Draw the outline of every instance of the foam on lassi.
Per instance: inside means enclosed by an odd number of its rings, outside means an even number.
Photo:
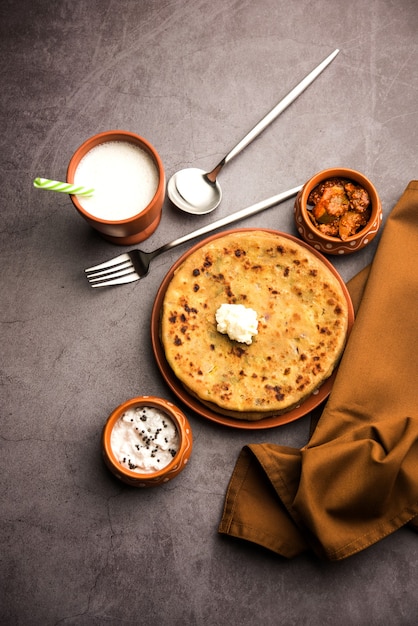
[[[95,218],[112,221],[125,220],[138,214],[147,207],[156,193],[159,181],[158,170],[152,158],[145,150],[127,141],[110,141],[98,145],[91,149],[81,160],[74,174],[74,184],[78,185],[94,187],[94,194],[90,197],[77,196],[78,201],[85,211]]]

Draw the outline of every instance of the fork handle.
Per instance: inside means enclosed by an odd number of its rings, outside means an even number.
[[[175,247],[195,238],[237,221],[256,214],[262,211],[280,203],[296,195],[301,190],[302,186],[298,186],[287,191],[281,193],[259,202],[218,220],[189,233],[162,246],[154,251],[153,256],[157,256],[159,254]]]

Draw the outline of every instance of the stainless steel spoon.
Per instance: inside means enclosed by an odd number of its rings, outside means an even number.
[[[233,148],[228,153],[209,173],[197,168],[187,168],[179,171],[170,178],[167,187],[168,197],[177,207],[186,212],[196,214],[205,214],[211,212],[220,204],[222,197],[222,190],[216,179],[224,165],[237,155],[251,142],[289,106],[320,74],[333,60],[338,55],[338,48],[312,71],[295,87]]]

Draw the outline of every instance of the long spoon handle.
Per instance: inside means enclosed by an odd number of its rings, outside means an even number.
[[[230,151],[206,177],[213,183],[222,167],[238,154],[251,142],[270,124],[312,83],[333,60],[339,52],[339,49],[336,49],[312,71],[295,87],[265,116],[261,119],[255,127],[247,133],[245,137],[233,148]]]
[[[237,221],[256,214],[262,211],[280,203],[296,195],[303,186],[299,186],[266,199],[229,215],[189,233],[171,242],[166,244],[154,251],[153,255],[155,256],[195,238]]]

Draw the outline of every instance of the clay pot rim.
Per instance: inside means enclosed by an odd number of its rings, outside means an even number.
[[[97,217],[91,214],[82,207],[76,195],[70,194],[71,199],[77,210],[89,220],[97,224],[120,225],[127,225],[151,211],[158,200],[162,193],[165,193],[165,170],[160,156],[154,146],[146,139],[139,135],[129,131],[121,130],[110,130],[98,133],[85,140],[76,150],[72,156],[68,165],[66,178],[67,182],[73,184],[76,169],[82,158],[93,148],[100,144],[115,141],[127,141],[133,144],[144,148],[152,158],[157,169],[159,178],[157,189],[150,203],[139,212],[126,219],[120,220],[109,220]]]
[[[305,224],[314,237],[326,242],[333,244],[348,244],[353,241],[356,241],[366,234],[372,227],[381,209],[381,203],[376,189],[372,182],[362,173],[353,169],[340,167],[336,167],[319,171],[310,178],[303,186],[298,195],[299,208]],[[344,241],[339,238],[324,234],[315,227],[309,216],[307,206],[307,200],[311,190],[324,180],[336,177],[343,177],[354,181],[365,187],[369,194],[372,208],[370,217],[366,225],[356,233],[350,236]]]
[[[102,439],[103,449],[109,462],[117,473],[125,476],[130,479],[139,482],[155,481],[156,479],[161,478],[170,473],[177,465],[180,454],[181,455],[182,447],[186,438],[185,428],[189,427],[188,421],[183,413],[173,404],[169,401],[155,396],[137,396],[126,401],[115,408],[108,418],[103,429]],[[150,406],[159,409],[167,415],[174,423],[179,436],[179,447],[177,453],[169,463],[159,470],[152,472],[145,473],[135,472],[126,468],[119,463],[114,454],[110,442],[110,438],[114,425],[124,412],[138,406]],[[183,418],[184,423],[179,419],[178,414]]]

